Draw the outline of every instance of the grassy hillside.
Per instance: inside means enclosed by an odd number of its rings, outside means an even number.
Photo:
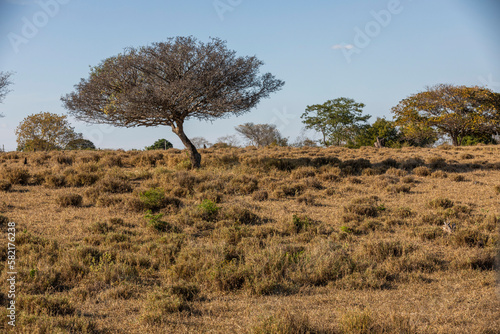
[[[185,152],[177,150],[140,152],[100,151],[96,152],[0,153],[0,225],[3,230],[0,303],[7,307],[7,222],[16,222],[17,270],[17,333],[442,333],[500,333],[500,306],[495,270],[500,213],[500,146],[452,147],[444,146],[433,149],[406,148],[400,149],[286,148],[202,149],[202,169],[192,171]],[[0,328],[8,330],[4,306]]]

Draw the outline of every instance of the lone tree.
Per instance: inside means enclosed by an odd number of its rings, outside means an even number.
[[[235,130],[246,139],[249,143],[251,145],[260,147],[272,145],[273,144],[281,146],[287,139],[282,137],[279,131],[276,127],[276,125],[270,124],[262,124],[246,123],[235,127]]]
[[[46,112],[35,114],[26,117],[19,125],[15,131],[17,138],[18,150],[23,151],[47,150],[64,149],[73,141],[77,139],[81,139],[82,135],[74,132],[74,128],[70,126],[65,115],[62,116]]]
[[[325,146],[345,144],[354,140],[356,136],[371,116],[369,115],[362,116],[362,109],[365,105],[362,103],[357,103],[352,99],[343,97],[328,101],[323,104],[312,105],[307,107],[305,111],[301,116],[305,125],[306,129],[312,129],[322,134],[322,144]]]
[[[259,76],[259,68],[264,63],[255,57],[237,57],[236,52],[228,49],[225,41],[213,37],[209,43],[198,42],[194,37],[174,37],[166,41],[139,48],[126,48],[123,54],[108,58],[92,69],[87,79],[82,79],[75,87],[75,91],[61,98],[64,105],[75,118],[92,123],[103,123],[125,127],[167,125],[179,137],[189,152],[191,163],[194,168],[200,167],[201,156],[184,131],[184,122],[192,118],[209,121],[232,115],[240,115],[251,110],[260,100],[281,89],[284,83],[269,73]]]
[[[441,134],[448,135],[455,146],[461,145],[464,138],[470,136],[492,135],[498,133],[500,129],[500,95],[486,88],[478,87],[457,86],[446,84],[440,84],[432,87],[428,87],[426,91],[415,94],[399,102],[392,110],[395,115],[396,124],[410,132],[414,129],[425,129],[428,133],[431,128]]]
[[[10,91],[7,87],[13,83],[10,80],[10,76],[13,74],[9,72],[0,72],[0,103],[2,103],[5,97]],[[0,113],[0,117],[4,117],[3,114]]]

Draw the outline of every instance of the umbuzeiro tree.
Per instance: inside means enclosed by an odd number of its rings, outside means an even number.
[[[180,138],[189,153],[192,166],[197,169],[200,165],[201,156],[184,131],[184,122],[190,119],[205,120],[209,121],[232,115],[240,115],[251,110],[260,100],[281,89],[284,83],[268,73],[259,76],[259,69],[264,63],[254,56],[237,57],[235,51],[227,49],[226,42],[214,37],[207,43],[200,42],[192,37],[174,37],[166,41],[139,48],[126,48],[124,53],[106,59],[92,69],[87,79],[82,79],[75,87],[75,91],[62,97],[63,104],[75,118],[92,123],[103,123],[125,127],[167,125]]]

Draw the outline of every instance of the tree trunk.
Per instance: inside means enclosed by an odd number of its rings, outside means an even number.
[[[452,135],[451,138],[452,138],[452,142],[453,146],[459,146],[458,137],[459,136]]]
[[[178,136],[181,140],[185,146],[189,153],[190,160],[193,168],[200,168],[201,164],[201,156],[197,150],[196,148],[185,134],[183,130],[183,126],[181,125],[177,125],[177,127],[172,127],[173,132],[178,135]]]

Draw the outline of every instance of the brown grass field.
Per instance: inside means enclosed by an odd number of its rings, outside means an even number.
[[[16,222],[16,333],[485,333],[500,333],[500,304],[495,261],[499,242],[500,198],[500,146],[453,147],[444,145],[437,148],[378,149],[366,147],[357,150],[341,148],[243,148],[202,150],[202,169],[190,170],[185,151],[88,151],[74,152],[0,153],[0,225],[2,232],[1,253],[1,332],[14,332],[7,323],[7,223]]]

